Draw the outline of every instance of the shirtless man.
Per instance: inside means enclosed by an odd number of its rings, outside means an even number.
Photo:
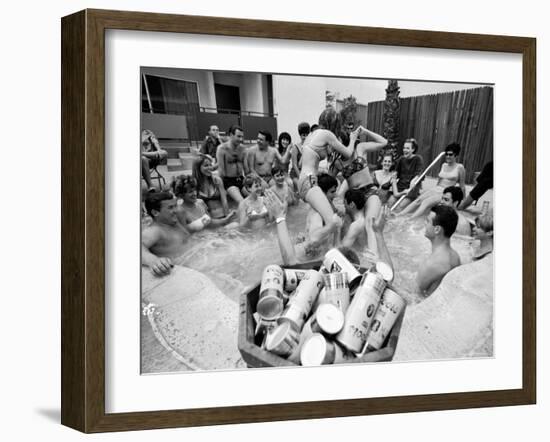
[[[344,198],[344,204],[347,215],[351,218],[351,224],[347,227],[345,235],[342,241],[342,246],[347,247],[351,247],[361,239],[361,248],[364,248],[366,244],[366,237],[365,224],[364,207],[366,202],[362,191],[355,189],[351,189],[346,192]]]
[[[176,213],[177,200],[168,192],[160,192],[147,195],[145,202],[146,210],[153,219],[153,223],[142,231],[142,264],[149,267],[155,275],[159,276],[168,274],[173,266],[170,257],[175,256],[181,253],[183,244],[190,234],[184,226],[178,220]]]
[[[257,140],[257,144],[253,146],[248,150],[246,159],[249,172],[262,179],[264,188],[267,188],[272,178],[272,169],[276,160],[278,160],[280,165],[288,163],[290,155],[290,148],[288,148],[283,156],[281,156],[277,149],[271,145],[273,140],[271,133],[263,130],[258,132]]]
[[[463,193],[459,186],[449,186],[443,190],[443,193],[441,199],[441,204],[446,206],[453,207],[456,211],[458,208],[463,199]],[[463,214],[457,211],[458,219],[457,229],[456,227],[455,233],[460,235],[471,236],[472,232],[472,227],[470,223]]]
[[[244,174],[248,172],[247,166],[245,163],[246,149],[243,144],[244,137],[244,133],[241,127],[234,125],[229,128],[229,139],[225,142],[219,145],[217,150],[216,157],[218,165],[219,175],[222,179],[226,191],[235,202],[240,203],[243,199],[241,191],[243,184]]]
[[[432,252],[423,262],[417,273],[416,280],[418,292],[426,296],[430,295],[439,285],[444,276],[451,270],[461,264],[459,254],[450,246],[450,238],[455,231],[458,220],[458,216],[455,210],[451,207],[439,204],[433,207],[425,222],[425,236],[430,240],[432,247]],[[384,209],[373,223],[373,227],[377,236],[378,252],[381,259],[387,263],[393,268],[390,255],[385,242],[383,234],[383,230],[388,209]]]

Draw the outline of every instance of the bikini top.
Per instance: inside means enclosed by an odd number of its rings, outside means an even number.
[[[392,176],[390,176],[390,178],[388,181],[381,185],[378,180],[376,172],[375,171],[373,178],[373,183],[378,187],[383,190],[388,190],[391,188],[392,184]]]
[[[198,197],[204,201],[206,202],[212,200],[216,200],[220,199],[220,194],[219,190],[217,186],[203,186],[203,189],[206,188],[207,190],[206,192],[202,191],[202,189],[198,190]]]
[[[208,225],[209,225],[211,221],[211,217],[206,213],[200,217],[196,219],[187,225],[188,228],[194,231],[198,231],[203,229]]]
[[[246,213],[248,215],[260,215],[264,214],[268,212],[268,210],[263,201],[263,197],[259,197],[258,200],[256,207],[253,207],[249,204],[247,204]],[[258,211],[257,209],[261,204],[261,207]]]

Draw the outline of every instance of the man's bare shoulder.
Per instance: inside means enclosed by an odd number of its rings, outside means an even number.
[[[142,243],[150,247],[160,240],[163,235],[162,229],[155,223],[154,223],[149,226],[145,227],[142,231]]]

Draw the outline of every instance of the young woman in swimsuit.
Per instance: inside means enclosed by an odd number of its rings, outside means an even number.
[[[373,229],[372,220],[378,216],[382,205],[379,195],[378,189],[374,182],[369,169],[367,159],[367,154],[381,149],[387,144],[387,140],[378,134],[364,128],[360,127],[361,131],[369,136],[370,141],[357,143],[355,154],[350,161],[341,162],[340,166],[343,180],[338,189],[334,205],[338,208],[339,213],[345,214],[344,197],[347,191],[351,189],[359,190],[363,192],[366,202],[364,207],[365,215],[365,228],[368,240],[368,247],[373,251],[377,251],[377,246],[376,235]],[[340,161],[340,159],[335,159],[335,161]]]
[[[173,189],[176,197],[183,200],[181,206],[179,203],[176,212],[178,219],[189,231],[194,232],[200,231],[207,227],[216,227],[228,224],[233,216],[235,215],[235,211],[231,211],[227,216],[217,219],[211,217],[205,202],[197,197],[197,184],[194,178],[184,175],[180,175],[174,182]]]
[[[301,140],[292,146],[291,155],[291,167],[289,175],[293,182],[294,190],[297,191],[298,189],[298,184],[300,173],[302,166],[302,156],[303,144],[310,132],[310,126],[307,122],[303,122],[298,125],[298,133]]]
[[[336,134],[340,134],[340,115],[334,108],[328,108],[319,116],[319,129],[309,134],[305,141],[303,146],[302,165],[298,185],[298,192],[301,198],[312,206],[311,207],[319,213],[323,219],[325,225],[335,229],[341,225],[342,221],[334,212],[331,205],[326,196],[317,185],[317,177],[320,161],[325,159],[334,151],[338,153],[346,159],[351,157],[354,151],[355,141],[360,133],[362,128],[358,128],[350,134],[350,144],[346,147],[337,139]]]
[[[393,163],[393,156],[390,154],[385,154],[382,159],[382,170],[375,170],[373,176],[373,182],[379,188],[378,195],[382,204],[386,204],[392,193],[392,188],[396,175],[396,173],[390,170]]]
[[[263,200],[263,190],[262,181],[258,176],[249,175],[244,180],[244,187],[249,194],[239,205],[238,213],[239,215],[239,226],[257,228],[265,226],[269,215]]]
[[[216,217],[227,216],[229,213],[229,209],[226,191],[222,179],[217,175],[213,173],[214,167],[214,160],[210,156],[201,154],[197,160],[193,163],[192,170],[192,175],[197,185],[198,198],[202,199],[207,205],[210,213]]]
[[[433,207],[439,203],[444,189],[450,186],[458,185],[464,194],[465,190],[465,169],[463,164],[456,162],[461,149],[459,143],[450,143],[445,150],[445,162],[441,167],[436,186],[423,192],[419,197],[398,214],[403,215],[413,212],[411,218],[419,217],[427,213]]]

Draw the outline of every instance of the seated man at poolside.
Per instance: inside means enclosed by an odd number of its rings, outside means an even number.
[[[297,199],[292,189],[292,180],[289,184],[287,181],[287,176],[284,170],[279,166],[275,166],[272,170],[273,179],[273,183],[270,188],[274,191],[281,200],[288,205],[293,205],[297,203]]]
[[[466,210],[475,200],[476,204],[486,191],[493,188],[493,162],[489,161],[484,167],[482,171],[476,180],[476,185],[470,192],[464,200],[459,207],[462,210]]]
[[[449,186],[443,190],[440,204],[448,206],[458,210],[458,207],[461,202],[463,198],[463,193],[460,187],[454,186]],[[456,228],[455,233],[460,235],[471,236],[471,225],[470,223],[463,214],[457,211],[458,219],[458,223]]]
[[[263,183],[264,189],[268,187],[270,182],[272,179],[272,169],[277,159],[280,164],[285,164],[289,161],[291,150],[289,145],[284,155],[282,157],[278,150],[272,146],[273,138],[270,132],[263,130],[258,132],[257,140],[257,144],[248,149],[246,159],[249,172],[261,178]]]
[[[154,133],[148,129],[142,131],[141,139],[142,145],[141,160],[142,176],[145,181],[149,191],[154,191],[155,187],[153,186],[150,174],[150,170],[160,164],[163,159],[167,158],[167,151],[161,149],[160,145]]]
[[[241,192],[243,185],[244,175],[247,171],[247,167],[245,163],[246,149],[243,144],[244,136],[243,128],[233,124],[229,129],[229,139],[225,142],[219,145],[217,150],[216,157],[218,165],[219,176],[222,178],[225,190],[234,201],[239,203],[243,200],[243,196]]]
[[[152,224],[142,231],[142,265],[148,266],[156,276],[160,276],[169,273],[173,265],[170,257],[176,256],[182,252],[183,245],[190,234],[186,228],[180,223],[176,214],[177,201],[170,192],[160,192],[147,195],[145,202],[145,208],[153,220]]]
[[[439,285],[444,276],[451,270],[461,264],[459,254],[450,246],[450,238],[455,231],[458,220],[458,216],[455,210],[451,207],[439,204],[433,207],[425,222],[425,236],[430,240],[432,248],[432,252],[423,262],[417,273],[416,280],[418,292],[426,296],[430,295]],[[387,209],[384,209],[373,223],[373,227],[376,233],[379,254],[381,259],[387,263],[393,268],[390,255],[385,242],[383,231],[387,214]],[[394,272],[400,270],[394,268]]]

